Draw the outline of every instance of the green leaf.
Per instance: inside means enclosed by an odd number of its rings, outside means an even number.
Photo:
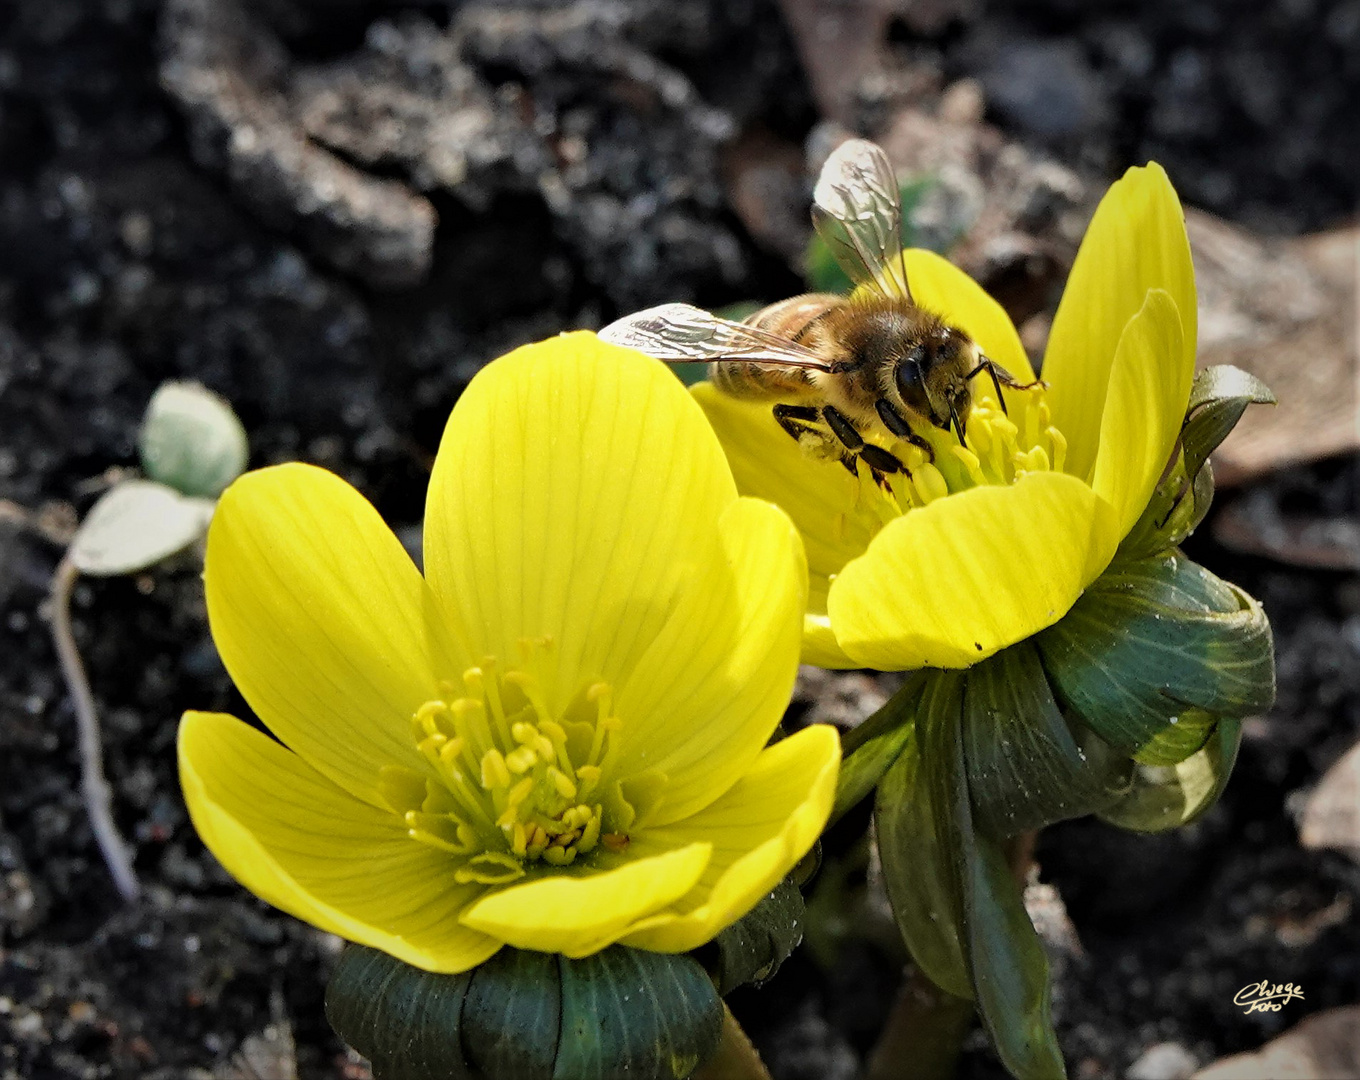
[[[186,497],[165,485],[145,480],[125,480],[112,487],[95,503],[78,530],[69,550],[69,558],[80,572],[93,576],[111,576],[141,571],[180,551],[203,536],[211,519],[216,504],[210,500]]]
[[[902,847],[883,848],[884,834],[880,829],[880,853],[894,911],[915,958],[928,977],[956,996],[973,998],[1002,1062],[1017,1080],[1052,1080],[1066,1075],[1051,1020],[1048,967],[1043,948],[1024,908],[1022,888],[1012,874],[999,842],[983,835],[975,829],[965,756],[964,723],[967,675],[939,671],[923,698],[915,729],[919,739],[919,755],[913,754],[918,781],[915,791],[902,792],[929,806],[929,821],[938,843],[914,851],[932,862],[904,863]],[[945,926],[959,952],[964,979],[960,985],[958,968],[946,971],[954,986],[936,980],[941,928]],[[929,892],[919,886],[903,894],[902,881],[913,876],[933,882]],[[923,941],[937,950],[927,963],[916,949]],[[887,776],[899,775],[910,751],[904,751]],[[880,804],[887,811],[883,794],[892,789],[886,778],[880,789]],[[917,808],[907,818],[921,818]],[[911,906],[898,907],[905,897]]]
[[[1203,463],[1231,431],[1250,404],[1276,404],[1276,397],[1260,379],[1231,365],[1217,365],[1199,371],[1193,383],[1181,436],[1185,459],[1186,475],[1193,481]]]
[[[916,673],[877,711],[842,738],[843,757],[831,818],[833,822],[869,795],[900,753],[911,735],[914,711],[926,680],[925,673]]]
[[[937,763],[933,791],[941,817],[950,817],[956,838],[955,861],[963,902],[964,949],[979,1013],[1001,1060],[1016,1080],[1051,1080],[1067,1075],[1050,1016],[1050,988],[1047,958],[1023,902],[1023,889],[1012,873],[999,842],[983,836],[974,827],[962,724],[965,702],[960,710],[950,701],[945,709],[935,709],[921,719],[925,724],[922,753]]]
[[[1067,1074],[1052,1022],[1050,1003],[1051,995],[1047,956],[1025,908],[1022,892],[999,845],[978,835],[965,839],[971,850],[965,865],[965,901],[967,906],[968,950],[975,981],[978,1010],[1002,1062],[1016,1080],[1054,1080]]]
[[[1234,427],[1249,404],[1275,404],[1273,393],[1258,378],[1230,365],[1218,365],[1199,371],[1193,384],[1174,461],[1157,486],[1143,514],[1120,546],[1120,556],[1130,560],[1163,553],[1189,536],[1208,513],[1214,491],[1213,472],[1207,458]]]
[[[1219,798],[1231,773],[1240,744],[1241,722],[1235,719],[1224,719],[1217,724],[1203,747],[1184,760],[1171,767],[1139,767],[1132,788],[1123,799],[1100,814],[1101,819],[1118,827],[1141,832],[1160,832],[1187,824],[1208,810]]]
[[[935,672],[927,684],[914,723],[903,728],[907,736],[898,755],[879,783],[875,805],[875,827],[887,893],[903,939],[915,962],[932,982],[959,998],[973,998],[972,983],[962,944],[964,939],[962,889],[954,855],[961,848],[950,791],[949,764],[925,753],[917,737],[925,718],[933,712],[959,720],[963,678],[957,674]]]
[[[971,668],[967,673],[963,704],[963,735],[968,782],[977,829],[996,840],[1090,813],[1109,805],[1127,789],[1130,774],[1126,763],[1088,756],[1087,748],[1078,744],[1055,702],[1035,647],[1022,642]]]
[[[805,915],[805,908],[802,894],[790,878],[785,878],[745,916],[719,934],[714,942],[718,955],[714,977],[719,993],[725,995],[739,986],[749,983],[761,984],[771,977],[802,940]]]
[[[419,970],[379,951],[356,945],[347,945],[325,991],[325,1015],[337,1034],[371,1061],[376,1080],[480,1080],[463,1055],[461,1035],[462,1008],[471,980],[471,974],[443,975]]]
[[[672,956],[616,946],[578,961],[557,956],[561,969],[562,1000],[561,1041],[552,1077],[556,1080],[611,1080],[622,1077],[650,1080],[685,1080],[717,1049],[723,1021],[722,1003],[703,968],[689,956]]]
[[[231,407],[223,398],[193,382],[167,382],[157,389],[148,406],[139,438],[139,448],[143,468],[148,476],[189,496],[215,498],[245,469],[248,452],[247,434]]]
[[[1061,621],[1035,638],[1060,702],[1119,752],[1166,765],[1173,754],[1193,751],[1196,743],[1166,734],[1188,716],[1190,726],[1201,722],[1197,709],[1217,717],[1239,717],[1267,709],[1274,700],[1273,646],[1269,624],[1259,604],[1240,589],[1222,581],[1178,553],[1113,566],[1078,601]]]
[[[1152,739],[1136,752],[1134,759],[1137,763],[1150,766],[1167,767],[1173,766],[1185,760],[1204,746],[1218,722],[1218,717],[1204,710],[1191,707],[1184,710],[1170,723],[1155,734]]]

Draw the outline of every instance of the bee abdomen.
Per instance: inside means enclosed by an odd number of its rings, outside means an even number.
[[[844,298],[833,294],[815,293],[798,295],[765,307],[755,312],[744,320],[747,324],[779,335],[801,344],[804,335],[811,325],[833,308],[844,304]]]
[[[731,360],[714,363],[712,380],[720,390],[734,397],[758,400],[781,398],[788,400],[808,396],[814,392],[815,387],[806,370],[793,367],[781,367],[768,363]],[[762,308],[746,318],[745,323],[803,345],[813,345],[807,338],[809,329],[833,307],[844,303],[843,298],[832,294],[802,294]]]
[[[803,397],[810,393],[813,388],[805,370],[794,368],[780,368],[769,365],[739,361],[718,361],[713,365],[712,380],[719,390],[733,397],[756,400]]]

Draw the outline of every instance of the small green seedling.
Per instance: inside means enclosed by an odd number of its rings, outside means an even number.
[[[51,627],[60,667],[72,699],[78,725],[83,793],[92,830],[120,894],[128,901],[136,899],[139,889],[127,847],[118,832],[111,813],[111,790],[103,774],[101,742],[93,696],[72,632],[70,600],[78,576],[108,577],[142,572],[203,539],[220,493],[245,467],[248,451],[245,430],[227,402],[196,383],[165,383],[152,396],[139,437],[140,456],[147,478],[128,478],[115,483],[90,509],[53,575],[51,587]]]

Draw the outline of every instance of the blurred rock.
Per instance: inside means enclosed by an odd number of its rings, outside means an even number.
[[[369,168],[400,168],[419,191],[457,190],[466,201],[484,205],[498,185],[524,188],[551,163],[546,147],[524,124],[524,103],[511,95],[497,96],[461,58],[461,39],[420,16],[371,24],[362,50],[325,65],[299,67],[288,90],[290,109],[309,136]]]
[[[762,1056],[773,1073],[788,1080],[852,1080],[858,1074],[858,1058],[849,1044],[810,1003],[805,1003],[802,1008],[786,1016],[774,1030],[768,1047],[761,1046]]]
[[[869,673],[853,671],[835,671],[804,665],[800,667],[792,702],[805,710],[800,717],[800,724],[819,722],[832,724],[843,730],[857,726],[884,704],[901,683],[901,676],[895,673]]]
[[[217,1080],[298,1080],[298,1072],[295,1042],[287,1020],[282,1017],[282,1000],[276,995],[271,1002],[276,1019],[257,1034],[247,1037],[230,1062],[216,1073]]]
[[[1131,1065],[1127,1074],[1128,1080],[1188,1080],[1197,1068],[1198,1062],[1194,1055],[1179,1043],[1166,1042],[1155,1044],[1143,1052]]]
[[[969,39],[958,57],[973,77],[982,83],[989,105],[1007,125],[1040,141],[1061,146],[1068,145],[1107,125],[1112,111],[1103,94],[1103,87],[1080,45],[1076,41],[1037,38],[1004,24],[988,23]]]
[[[793,262],[802,257],[810,230],[808,185],[802,153],[796,144],[778,138],[765,130],[755,130],[744,134],[728,146],[723,156],[723,170],[729,202],[752,237],[764,247]]]
[[[903,0],[781,0],[780,5],[791,28],[818,107],[824,117],[845,124],[853,124],[856,90],[866,75],[881,70],[889,20]]]
[[[1360,744],[1356,744],[1329,768],[1305,802],[1300,826],[1300,841],[1306,847],[1312,849],[1334,849],[1343,851],[1360,862]]]
[[[403,288],[419,282],[429,270],[436,216],[429,202],[395,181],[367,175],[311,142],[291,118],[280,87],[289,59],[278,41],[232,0],[169,0],[162,13],[162,83],[183,109],[189,124],[192,150],[199,163],[224,174],[237,197],[270,225],[297,233],[325,261],[380,288]]]
[[[1254,1053],[1240,1054],[1223,1059],[1194,1074],[1194,1080],[1351,1080],[1360,1075],[1360,1005],[1328,1010],[1307,1018]]]
[[[0,830],[0,926],[5,934],[16,939],[23,937],[42,924],[47,916],[50,903],[41,881],[33,877],[21,858],[19,845],[6,833]]]
[[[1356,329],[1357,261],[1360,257],[1360,230],[1354,227],[1295,239],[1266,239],[1192,208],[1186,215],[1200,301],[1200,365],[1231,363],[1261,377],[1280,400],[1276,407],[1251,408],[1214,455],[1215,479],[1221,485],[1237,484],[1276,468],[1360,449],[1360,393]]]

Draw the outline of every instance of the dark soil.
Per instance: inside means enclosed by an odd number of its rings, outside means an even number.
[[[477,366],[511,346],[668,298],[714,303],[792,295],[801,285],[786,263],[751,239],[725,202],[719,149],[731,133],[760,129],[799,143],[818,120],[775,0],[573,5],[617,28],[618,41],[690,82],[696,93],[674,104],[555,51],[553,36],[475,43],[469,65],[488,89],[521,88],[555,134],[577,132],[589,156],[555,205],[505,162],[477,177],[476,198],[430,191],[439,220],[426,284],[386,293],[342,272],[242,205],[220,173],[196,164],[185,119],[157,81],[159,0],[11,0],[0,8],[0,498],[41,514],[52,532],[91,503],[109,466],[133,466],[136,425],[151,391],[166,378],[197,378],[232,400],[252,437],[252,465],[299,458],[332,467],[360,487],[415,546],[429,461],[451,403]],[[244,1042],[280,1015],[292,1023],[301,1077],[362,1077],[363,1068],[326,1027],[320,1002],[334,943],[245,895],[206,854],[187,821],[175,775],[175,722],[184,708],[244,710],[210,642],[193,558],[133,578],[83,582],[75,592],[76,631],[99,703],[117,815],[148,891],[136,909],[120,906],[92,841],[78,791],[74,725],[41,610],[60,549],[40,531],[3,518],[0,532],[0,1078],[223,1076]],[[1360,736],[1360,585],[1354,577],[1241,558],[1196,537],[1190,554],[1263,599],[1278,635],[1279,701],[1269,715],[1252,721],[1226,798],[1198,824],[1163,837],[1133,836],[1084,820],[1048,830],[1037,853],[1045,877],[1064,897],[1085,952],[1058,958],[1057,1025],[1074,1077],[1121,1077],[1151,1044],[1176,1042],[1200,1063],[1253,1046],[1312,1011],[1356,1000],[1360,979],[1360,868],[1346,858],[1299,847],[1290,801]],[[1341,223],[1357,207],[1360,4],[1350,0],[1162,0],[1089,6],[1073,0],[960,1],[929,35],[904,23],[892,30],[899,57],[983,81],[994,120],[1011,134],[1107,175],[1152,155],[1165,162],[1187,201],[1273,232],[1295,233]],[[803,950],[765,988],[732,999],[780,1080],[849,1078],[872,1041],[900,979],[900,957],[871,938],[845,942],[826,969]],[[446,4],[259,0],[253,7],[297,63],[323,64],[358,50],[377,22],[406,15],[438,29],[455,17]],[[1330,461],[1280,474],[1265,485],[1284,505],[1334,517],[1355,512],[1357,462]],[[1277,1014],[1245,1016],[1231,1002],[1237,988],[1260,979],[1301,984],[1306,996]],[[860,700],[873,681],[820,679],[798,709]],[[852,816],[827,842],[828,863],[846,858],[864,821]],[[1002,1075],[977,1033],[964,1064],[969,1077]],[[525,2],[531,22],[563,7]]]

